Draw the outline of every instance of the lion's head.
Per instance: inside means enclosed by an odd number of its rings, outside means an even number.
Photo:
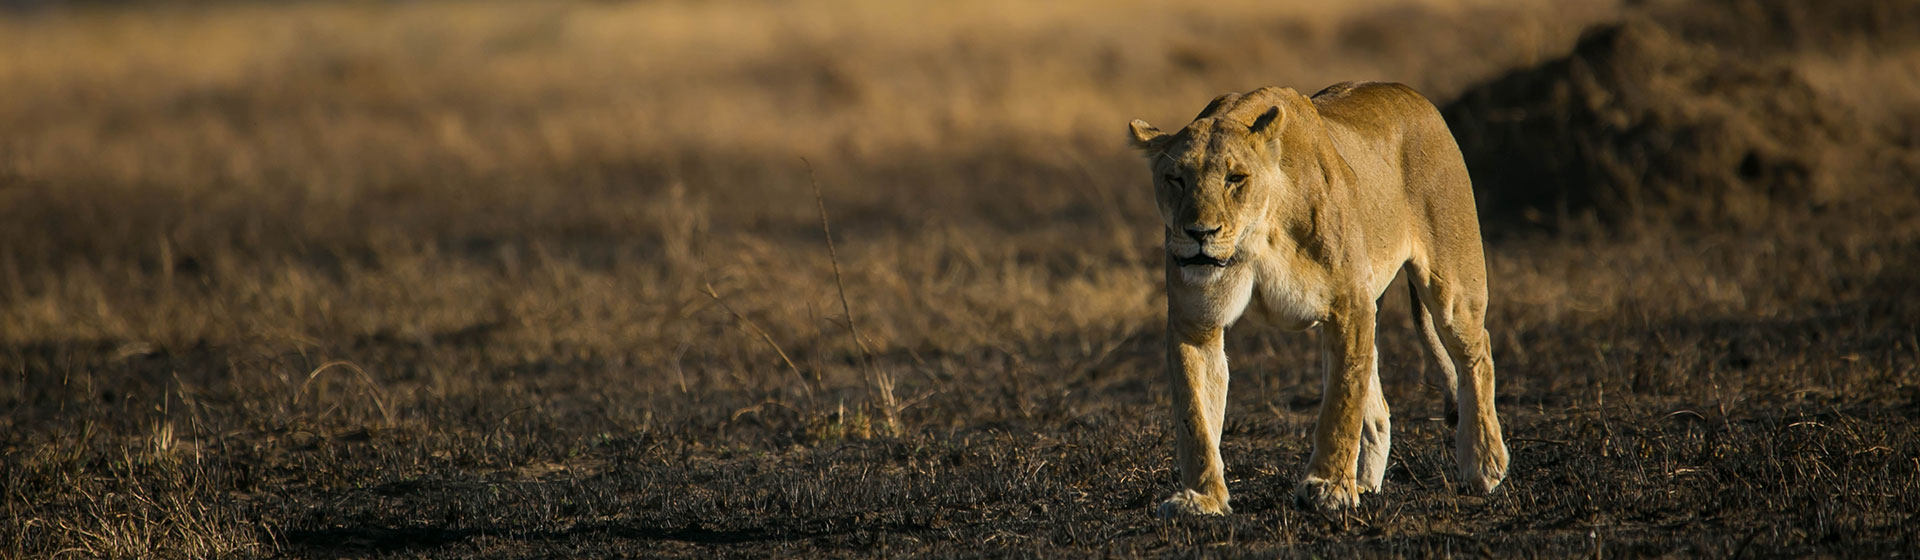
[[[1287,188],[1288,180],[1280,164],[1283,142],[1278,141],[1286,114],[1288,90],[1262,89],[1245,95],[1229,94],[1216,98],[1186,127],[1174,133],[1164,133],[1140,119],[1129,123],[1134,145],[1147,155],[1154,179],[1158,207],[1166,227],[1165,238],[1169,256],[1183,271],[1202,272],[1194,267],[1220,269],[1232,265],[1242,240],[1262,223],[1273,200]]]

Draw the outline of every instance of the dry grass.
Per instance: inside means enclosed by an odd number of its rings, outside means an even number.
[[[1298,9],[1257,3],[1215,4],[1189,16],[1152,2],[1134,6],[975,4],[936,7],[922,25],[900,26],[901,8],[884,2],[835,6],[704,4],[306,4],[294,7],[162,8],[45,14],[4,22],[0,87],[5,89],[0,256],[13,303],[0,311],[0,338],[25,343],[80,340],[143,343],[170,350],[204,344],[324,354],[343,341],[383,338],[421,341],[484,328],[488,355],[524,362],[568,355],[656,365],[673,358],[735,370],[761,346],[703,308],[706,283],[789,344],[832,356],[852,349],[822,326],[835,303],[799,162],[818,161],[828,200],[847,221],[845,259],[856,308],[877,347],[941,351],[1000,346],[1103,325],[1146,323],[1154,311],[1150,210],[1130,195],[1132,157],[1112,140],[1118,117],[1144,112],[1169,123],[1211,92],[1273,81],[1315,85],[1340,78],[1399,77],[1442,92],[1471,78],[1472,68],[1431,72],[1448,54],[1403,39],[1427,17],[1493,21],[1510,29],[1469,59],[1483,71],[1540,57],[1580,21],[1542,5],[1449,4]]]
[[[1202,551],[1236,526],[1145,525],[1144,503],[1171,480],[1157,421],[1161,305],[1157,219],[1119,126],[1133,117],[1178,124],[1215,93],[1277,83],[1308,90],[1349,78],[1405,81],[1442,100],[1495,73],[1562,54],[1586,24],[1615,16],[1616,5],[1513,0],[1325,3],[977,2],[924,5],[861,0],[840,3],[452,2],[88,6],[0,16],[0,405],[6,503],[0,548],[13,556],[467,555],[548,549],[698,554],[732,546],[764,554],[948,551],[966,541],[990,551]],[[1688,406],[1743,435],[1784,428],[1701,409],[1688,395],[1809,410],[1807,393],[1912,395],[1915,340],[1876,329],[1920,316],[1898,287],[1920,231],[1910,200],[1785,216],[1755,232],[1570,230],[1554,237],[1517,237],[1493,248],[1497,340],[1521,438],[1609,429],[1619,418]],[[1233,340],[1253,374],[1236,391],[1235,485],[1288,477],[1303,432],[1311,338],[1248,332]],[[1368,539],[1368,527],[1308,518],[1273,503],[1264,482],[1245,493],[1269,548],[1304,537],[1322,553]],[[1910,116],[1920,89],[1875,93],[1838,87],[1911,61],[1821,54],[1808,74],[1843,100]],[[1427,406],[1410,337],[1391,333],[1381,342],[1399,370],[1390,398],[1411,419]],[[1485,526],[1477,517],[1417,530],[1378,510],[1365,523],[1414,532],[1403,553]],[[1434,445],[1413,442],[1393,479],[1411,494],[1445,458]],[[1850,488],[1891,494],[1852,527],[1878,528],[1880,511],[1915,503],[1912,485]],[[861,389],[880,375],[898,380],[898,424]],[[839,261],[830,260],[805,161],[815,166]],[[1547,486],[1490,506],[1517,524]],[[1912,451],[1898,434],[1820,443]],[[1066,522],[1036,542],[1051,502]],[[1664,442],[1661,427],[1611,443]],[[1834,415],[1877,418],[1890,408],[1852,407]],[[1907,469],[1866,454],[1856,468]],[[1438,433],[1410,420],[1408,443]],[[1542,531],[1556,551],[1585,546]],[[971,481],[945,491],[922,478]],[[1807,332],[1854,338],[1808,343]]]
[[[984,4],[938,7],[924,25],[902,26],[893,3],[758,8],[731,4],[310,4],[290,8],[150,9],[30,17],[4,23],[0,85],[8,92],[0,176],[11,184],[5,268],[28,293],[0,325],[8,339],[126,339],[177,345],[267,335],[282,345],[390,330],[443,331],[554,304],[551,293],[512,302],[528,285],[485,289],[498,274],[542,270],[542,285],[582,281],[624,287],[591,303],[623,308],[605,322],[524,325],[528,335],[602,349],[679,347],[706,335],[679,328],[609,337],[688,300],[705,278],[744,292],[761,268],[812,272],[792,291],[822,296],[817,255],[799,160],[819,161],[828,197],[859,237],[890,230],[916,236],[915,266],[865,266],[886,249],[849,238],[849,268],[882,275],[852,281],[937,293],[979,285],[969,280],[939,290],[926,278],[885,278],[882,269],[925,272],[953,253],[983,273],[1015,247],[1042,247],[1094,225],[1098,259],[1139,255],[1146,239],[1113,136],[1115,116],[1140,113],[1171,122],[1215,91],[1274,81],[1316,85],[1342,78],[1398,77],[1442,93],[1479,73],[1533,59],[1563,44],[1529,37],[1565,34],[1581,22],[1540,6],[1500,9],[1454,4],[1395,10],[1365,6],[1307,12],[1255,3],[1217,4],[1183,17],[1156,3],[1108,8]],[[1470,68],[1434,63],[1455,54],[1399,42],[1427,16],[1471,20],[1494,13],[1515,40],[1478,49]],[[216,301],[259,323],[180,321]],[[1022,292],[1050,301],[1066,286],[1014,285],[985,293]],[[915,338],[926,329],[875,325],[877,342]],[[315,307],[348,299],[364,302],[377,318]],[[1146,307],[1087,311],[1083,321],[1116,321]],[[201,274],[227,281],[213,290],[173,289]],[[42,287],[34,274],[50,268],[71,272]],[[1034,184],[1059,188],[987,198],[978,192],[1027,190]],[[868,296],[870,315],[893,304]]]

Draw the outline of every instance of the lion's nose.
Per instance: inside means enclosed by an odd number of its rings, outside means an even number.
[[[1203,243],[1210,237],[1219,232],[1221,228],[1217,227],[1209,229],[1202,229],[1190,227],[1185,229],[1186,234],[1195,241]]]

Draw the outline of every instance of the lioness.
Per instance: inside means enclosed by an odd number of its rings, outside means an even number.
[[[1165,230],[1170,372],[1182,489],[1158,506],[1159,516],[1230,513],[1219,447],[1229,375],[1222,334],[1244,314],[1292,331],[1324,326],[1324,396],[1315,430],[1314,451],[1294,497],[1303,506],[1327,511],[1357,506],[1359,492],[1380,490],[1388,458],[1391,425],[1379,382],[1375,328],[1378,301],[1399,269],[1407,270],[1416,325],[1436,359],[1449,419],[1455,422],[1458,471],[1467,490],[1490,493],[1503,479],[1509,460],[1494,407],[1494,371],[1483,321],[1487,304],[1486,269],[1470,179],[1460,151],[1440,114],[1429,101],[1405,85],[1343,82],[1307,98],[1288,88],[1268,88],[1217,97],[1186,127],[1169,135],[1138,119],[1130,123],[1131,139],[1149,160]]]

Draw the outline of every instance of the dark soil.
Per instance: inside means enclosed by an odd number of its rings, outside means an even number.
[[[1799,222],[1800,241],[1680,232],[1625,241],[1511,240],[1491,245],[1497,269],[1591,258],[1598,268],[1651,270],[1674,258],[1713,278],[1753,260],[1786,273],[1744,289],[1792,296],[1783,307],[1674,316],[1661,311],[1675,300],[1655,290],[1623,301],[1622,308],[1547,320],[1497,286],[1494,321],[1501,407],[1513,460],[1507,483],[1487,498],[1455,492],[1447,432],[1399,297],[1390,296],[1380,339],[1396,437],[1386,494],[1368,495],[1351,514],[1325,515],[1297,510],[1288,499],[1304,462],[1318,393],[1315,336],[1240,328],[1229,343],[1237,368],[1224,446],[1236,514],[1216,519],[1153,520],[1150,512],[1174,480],[1161,374],[1163,333],[1142,324],[1008,347],[879,359],[906,379],[902,435],[869,437],[871,421],[833,403],[860,402],[854,389],[807,399],[789,391],[679,390],[634,380],[659,375],[648,365],[553,359],[496,361],[459,342],[372,341],[344,353],[382,371],[456,370],[490,387],[483,395],[437,399],[421,384],[401,420],[388,422],[375,402],[304,416],[289,393],[356,392],[346,375],[303,384],[302,375],[320,365],[298,355],[244,356],[213,350],[145,354],[107,342],[5,348],[10,377],[65,407],[7,416],[5,488],[35,512],[99,511],[102,502],[191,530],[240,532],[266,542],[273,557],[749,556],[764,557],[1159,555],[1192,556],[1666,555],[1750,557],[1901,556],[1920,546],[1920,363],[1914,331],[1920,308],[1906,293],[1920,278],[1910,256],[1920,243],[1913,227],[1879,223],[1898,235],[1873,233],[1852,222]],[[172,449],[156,452],[154,440],[93,435],[152,433],[148,426],[121,424],[154,407],[191,410]],[[222,374],[234,366],[289,375],[287,385]],[[60,455],[44,452],[49,437],[71,442]],[[0,543],[37,552],[47,543],[25,540]],[[1849,260],[1830,260],[1830,247],[1848,247]],[[196,403],[170,396],[194,390]]]

